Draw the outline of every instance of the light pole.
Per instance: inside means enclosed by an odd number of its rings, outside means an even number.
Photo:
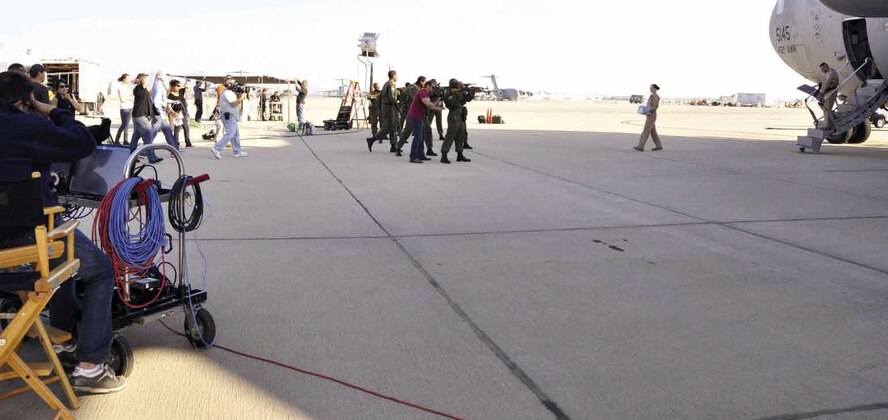
[[[360,52],[358,59],[365,67],[365,76],[366,88],[369,89],[373,82],[373,59],[378,58],[377,41],[380,35],[379,33],[365,32],[358,40],[358,47],[360,48]],[[367,82],[367,78],[368,74],[367,69],[369,65],[369,82]]]

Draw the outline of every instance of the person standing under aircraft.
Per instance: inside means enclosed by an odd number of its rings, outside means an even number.
[[[839,78],[837,72],[826,63],[822,63],[819,67],[823,75],[823,81],[818,86],[818,96],[820,100],[819,104],[823,112],[823,128],[829,131],[834,129],[833,124],[833,117],[832,110],[836,103],[839,83]]]
[[[655,146],[652,150],[657,151],[663,150],[662,144],[656,129],[657,111],[659,107],[660,98],[657,92],[661,88],[656,84],[652,84],[650,87],[651,94],[647,102],[648,112],[646,115],[645,125],[638,144],[634,149],[642,153],[648,138],[652,138]]]

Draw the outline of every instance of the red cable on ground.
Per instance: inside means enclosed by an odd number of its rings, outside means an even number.
[[[462,420],[461,418],[454,416],[406,401],[389,396],[325,375],[305,370],[289,365],[259,356],[256,356],[216,344],[215,343],[212,347],[243,357],[295,371],[310,376],[336,383],[355,390],[389,401],[435,415],[454,420]],[[186,335],[174,330],[162,321],[159,322],[171,332],[184,337]]]

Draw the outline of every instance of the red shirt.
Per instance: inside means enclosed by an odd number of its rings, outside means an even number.
[[[414,96],[411,106],[408,113],[408,118],[426,118],[427,114],[427,106],[422,102],[423,98],[430,98],[429,92],[425,89],[420,89]]]

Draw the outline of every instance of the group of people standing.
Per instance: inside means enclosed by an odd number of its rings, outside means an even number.
[[[184,88],[178,80],[172,80],[164,73],[158,71],[152,83],[148,74],[139,73],[131,83],[129,74],[123,74],[118,80],[119,84],[116,93],[120,102],[120,110],[121,124],[114,139],[115,144],[128,145],[133,152],[137,147],[140,139],[146,144],[152,144],[157,134],[163,133],[166,142],[181,152],[185,150],[180,147],[179,132],[184,133],[185,147],[192,147],[188,125],[189,116]],[[163,160],[151,152],[147,152],[149,162],[154,163]],[[132,121],[134,135],[130,141],[128,138],[128,129]]]
[[[432,121],[436,119],[439,138],[445,141],[441,149],[440,162],[446,164],[451,163],[447,155],[455,142],[458,162],[470,162],[470,159],[464,156],[463,151],[472,147],[467,144],[467,132],[466,128],[467,114],[466,103],[474,99],[474,92],[465,88],[464,84],[455,79],[450,79],[447,89],[440,89],[436,79],[427,80],[424,76],[420,76],[413,85],[409,83],[402,89],[397,88],[397,72],[393,70],[388,72],[388,80],[380,90],[379,84],[374,84],[368,96],[370,103],[369,115],[372,136],[366,139],[368,148],[371,152],[375,142],[380,142],[388,136],[390,144],[390,152],[402,157],[402,148],[412,133],[414,137],[409,158],[410,163],[421,163],[439,155],[433,151]],[[446,136],[441,123],[441,114],[444,109],[448,109],[448,126]]]

